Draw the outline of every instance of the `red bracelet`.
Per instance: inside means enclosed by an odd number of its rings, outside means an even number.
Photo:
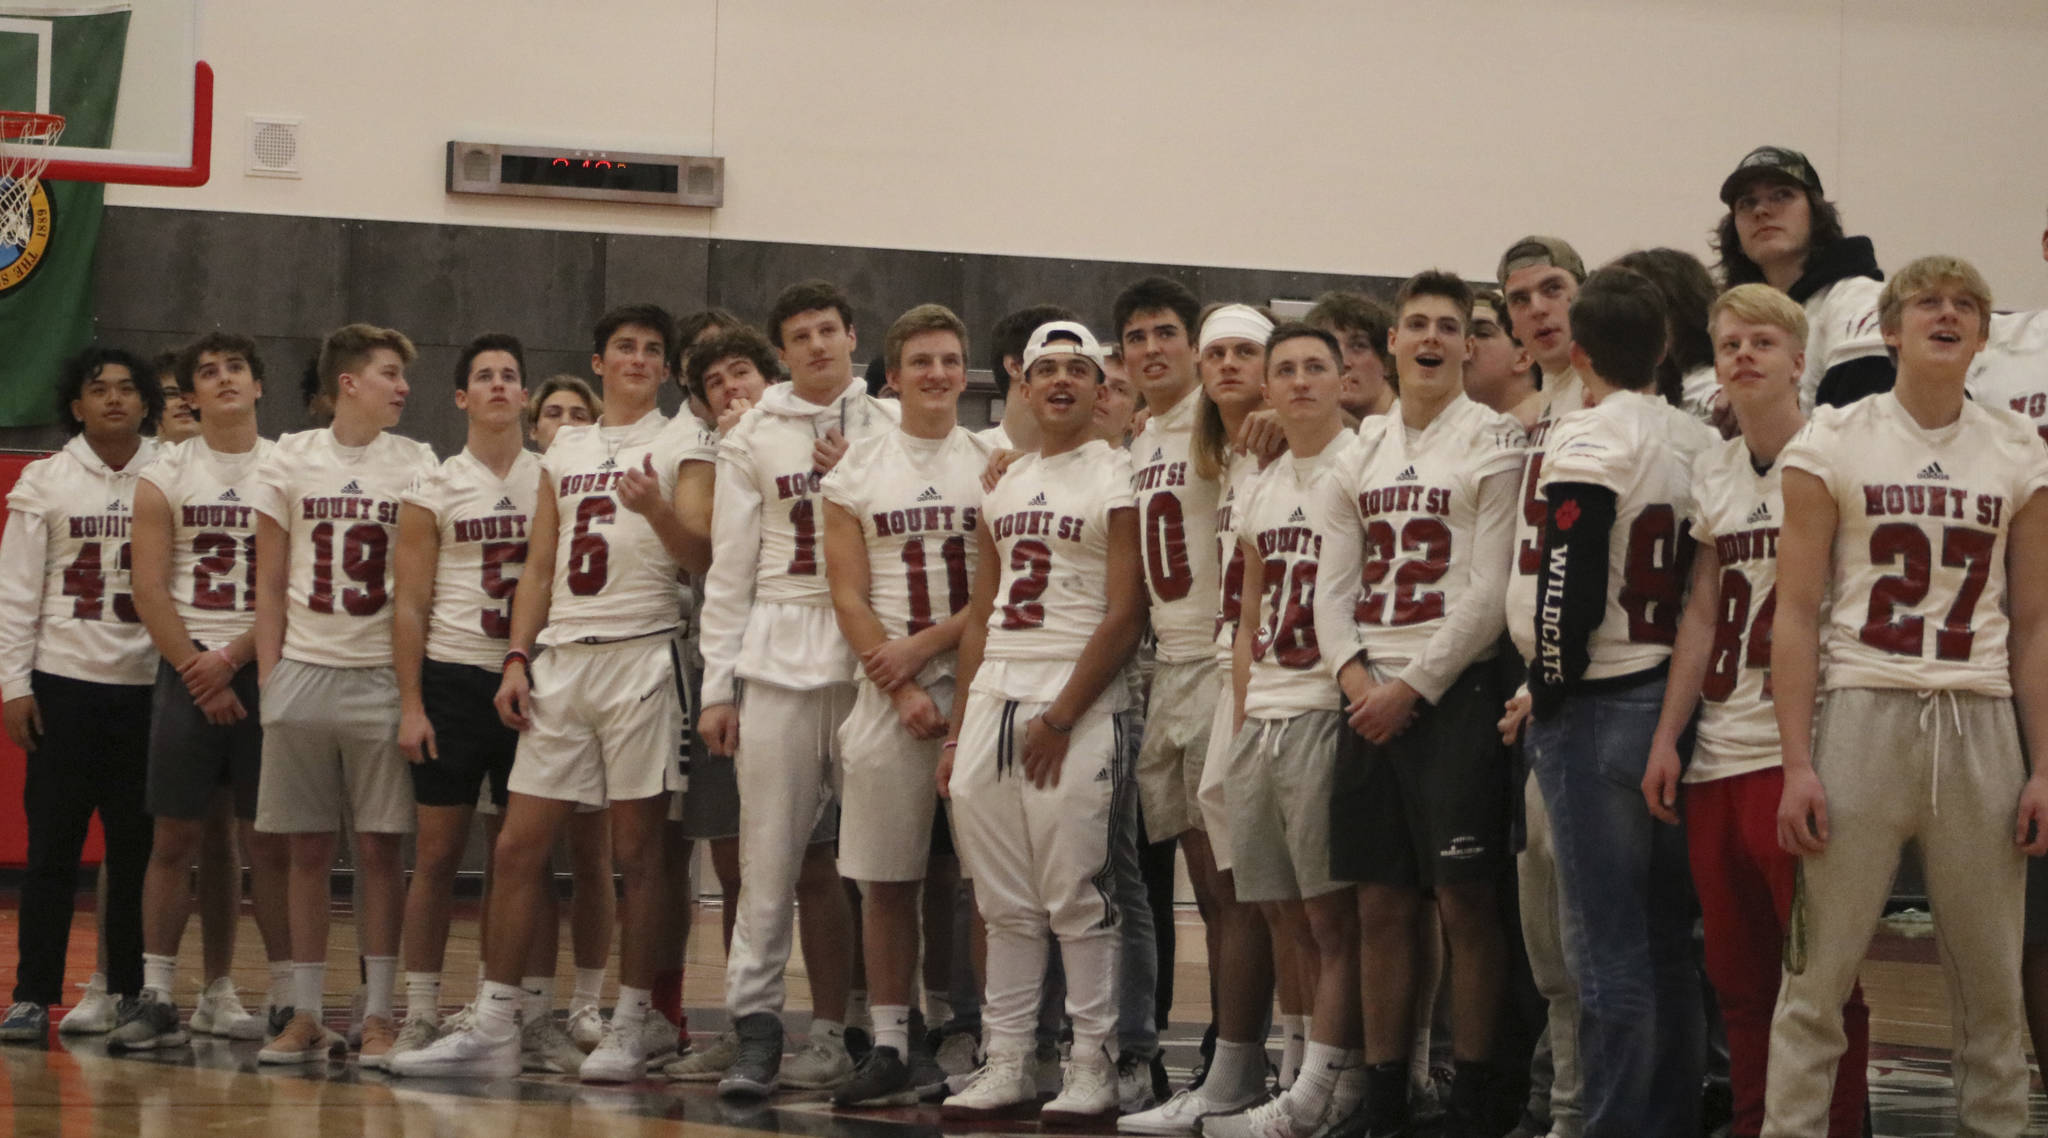
[[[518,649],[514,649],[507,652],[503,659],[501,667],[509,667],[516,662],[522,666],[530,669],[531,659],[527,652]]]

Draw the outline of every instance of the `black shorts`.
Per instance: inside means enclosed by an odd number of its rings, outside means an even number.
[[[152,693],[145,808],[151,816],[197,821],[209,816],[214,795],[223,786],[231,788],[236,818],[253,821],[256,813],[262,754],[262,735],[256,665],[252,662],[237,670],[230,684],[248,715],[228,726],[209,723],[192,699],[180,674],[166,662],[161,661]]]
[[[491,800],[502,809],[507,800],[507,780],[517,751],[519,733],[501,722],[493,702],[502,680],[501,674],[481,667],[423,659],[421,683],[422,702],[433,733],[438,757],[408,764],[416,803],[423,806],[474,807],[484,780],[489,778]]]
[[[1369,743],[1348,728],[1340,733],[1337,770],[1331,802],[1331,878],[1417,889],[1496,879],[1508,859],[1508,756],[1496,730],[1502,707],[1498,667],[1485,660],[1461,673],[1437,705],[1420,704],[1412,725],[1383,747]]]

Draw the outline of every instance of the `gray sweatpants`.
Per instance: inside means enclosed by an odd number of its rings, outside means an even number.
[[[1552,1073],[1547,1088],[1551,1133],[1559,1138],[1578,1138],[1583,1133],[1584,1119],[1579,1100],[1581,1086],[1577,1047],[1580,1008],[1576,981],[1570,972],[1564,953],[1564,910],[1548,812],[1534,777],[1529,777],[1525,785],[1526,848],[1519,856],[1519,898],[1523,935],[1535,985],[1548,1003],[1547,1042]]]
[[[1959,1137],[2017,1138],[2027,1123],[2028,1071],[2021,1045],[2022,1005],[2020,978],[2026,857],[2013,843],[2016,805],[2028,773],[2011,700],[1965,693],[1843,688],[1826,693],[1817,721],[1814,765],[1827,797],[1830,839],[1823,853],[1802,858],[1803,896],[1795,899],[1794,925],[1804,918],[1805,967],[1785,975],[1772,1023],[1764,1138],[1825,1136],[1834,1077],[1845,1043],[1841,1013],[1884,907],[1904,843],[1916,841],[1923,861],[1939,955],[1951,1005]]]

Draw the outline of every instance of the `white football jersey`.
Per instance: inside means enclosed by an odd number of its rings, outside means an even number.
[[[1490,477],[1520,471],[1524,460],[1524,435],[1516,421],[1459,394],[1414,439],[1400,417],[1399,403],[1386,414],[1365,419],[1358,429],[1359,443],[1322,488],[1329,526],[1346,531],[1345,548],[1358,548],[1356,580],[1326,579],[1326,596],[1351,598],[1350,639],[1328,644],[1330,660],[1341,663],[1362,651],[1381,675],[1422,655],[1464,595],[1474,574],[1473,556],[1481,523],[1480,484]],[[1455,665],[1452,674],[1470,665],[1470,660]]]
[[[1539,420],[1527,431],[1521,477],[1521,489],[1516,522],[1514,556],[1505,603],[1505,619],[1510,636],[1526,663],[1535,659],[1536,595],[1541,566],[1541,549],[1548,508],[1540,488],[1549,436],[1560,418],[1585,407],[1585,387],[1574,370],[1555,377],[1545,377],[1543,392],[1545,400]]]
[[[427,444],[385,432],[363,447],[342,446],[329,427],[284,435],[257,470],[255,509],[285,528],[289,536],[289,578],[284,657],[325,667],[388,667],[392,663],[390,598],[401,496],[416,477],[432,469],[437,459]]]
[[[1785,450],[1779,465],[1812,473],[1828,486],[1838,509],[1832,591],[1823,640],[1827,687],[1970,691],[1993,697],[2009,697],[2008,619],[2005,612],[2006,542],[2013,516],[2048,482],[2048,456],[2032,423],[2011,412],[1965,401],[1958,422],[1931,431],[1921,427],[1888,391],[1842,408],[1822,408]]]
[[[549,618],[537,641],[543,644],[620,640],[677,629],[682,621],[679,567],[649,522],[618,500],[617,489],[628,469],[643,469],[651,459],[664,500],[672,499],[680,466],[685,460],[709,458],[708,439],[700,429],[671,430],[669,419],[654,410],[627,426],[563,426],[540,461],[542,475],[556,502],[558,529]]]
[[[1262,474],[1256,457],[1234,451],[1229,453],[1218,503],[1214,516],[1219,568],[1218,578],[1219,600],[1213,626],[1213,638],[1218,664],[1227,671],[1233,667],[1234,643],[1241,613],[1245,557],[1238,540],[1236,521],[1238,503],[1246,501]]]
[[[1684,780],[1688,782],[1711,781],[1778,765],[1783,760],[1770,683],[1771,636],[1775,610],[1777,540],[1783,520],[1782,464],[1775,462],[1765,473],[1757,473],[1747,443],[1740,436],[1703,451],[1693,463],[1694,539],[1715,549],[1720,571],[1714,633],[1706,677],[1702,684],[1696,748]]]
[[[157,461],[141,474],[163,494],[171,514],[171,592],[176,611],[189,636],[207,649],[223,647],[253,627],[255,604],[255,552],[256,512],[252,503],[256,475],[275,444],[260,438],[252,450],[237,455],[213,451],[200,436],[164,449]]]
[[[509,643],[513,595],[527,559],[529,536],[541,475],[541,463],[537,454],[522,450],[502,480],[483,462],[466,448],[415,481],[405,492],[402,500],[435,516],[438,550],[425,649],[427,658],[499,671]]]
[[[1878,304],[1883,288],[1882,282],[1872,277],[1854,276],[1840,279],[1811,295],[1803,305],[1809,323],[1805,369],[1800,379],[1801,408],[1810,411],[1815,404],[1818,388],[1828,371],[1844,363],[1864,357],[1884,357],[1887,353],[1880,327]]]
[[[1992,315],[1986,348],[1978,354],[1969,372],[1966,389],[1972,399],[1988,407],[2012,410],[2033,422],[2043,439],[2048,441],[2048,309],[2029,312]]]
[[[1318,455],[1304,460],[1290,451],[1281,455],[1263,472],[1233,515],[1240,548],[1251,547],[1246,556],[1260,558],[1264,588],[1259,601],[1260,624],[1254,631],[1243,710],[1248,718],[1281,719],[1316,710],[1334,710],[1342,706],[1341,692],[1322,662],[1314,619],[1314,604],[1326,521],[1320,487],[1359,445],[1357,434],[1342,430]]]
[[[132,603],[130,536],[134,491],[139,474],[157,459],[158,443],[145,436],[135,456],[118,472],[104,464],[81,435],[55,454],[29,463],[8,495],[8,541],[20,548],[5,560],[4,598],[0,604],[0,687],[8,700],[28,695],[31,670],[98,683],[142,685],[154,682],[158,655]]]
[[[1220,494],[1218,481],[1199,477],[1189,457],[1200,393],[1192,390],[1165,413],[1151,417],[1131,447],[1143,558],[1150,604],[1151,625],[1161,663],[1183,663],[1208,657],[1215,631],[1218,561],[1208,555],[1216,546],[1214,529]]]
[[[1002,569],[995,606],[989,618],[984,660],[1075,660],[1107,614],[1109,522],[1112,511],[1133,507],[1130,455],[1095,439],[1075,449],[1049,458],[1033,452],[1019,457],[984,500],[983,514],[997,548]]]
[[[975,534],[983,493],[980,482],[990,449],[968,430],[956,427],[942,439],[923,439],[895,430],[856,442],[822,482],[822,496],[859,519],[869,560],[869,606],[891,639],[916,634],[968,607],[971,595]],[[930,661],[917,680],[926,685],[953,674],[956,654],[949,652]]]
[[[1668,659],[1682,609],[1690,562],[1691,466],[1696,456],[1719,440],[1703,423],[1651,392],[1616,391],[1595,406],[1560,419],[1550,434],[1548,455],[1539,490],[1554,482],[1590,484],[1614,491],[1616,513],[1610,539],[1606,613],[1589,640],[1585,679],[1596,680],[1648,670]]]

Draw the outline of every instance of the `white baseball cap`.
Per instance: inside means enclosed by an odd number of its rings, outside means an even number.
[[[1095,364],[1100,372],[1103,367],[1103,352],[1097,340],[1086,326],[1078,322],[1061,320],[1043,324],[1033,331],[1023,352],[1022,365],[1027,372],[1039,358],[1054,355],[1070,354],[1083,356]]]

